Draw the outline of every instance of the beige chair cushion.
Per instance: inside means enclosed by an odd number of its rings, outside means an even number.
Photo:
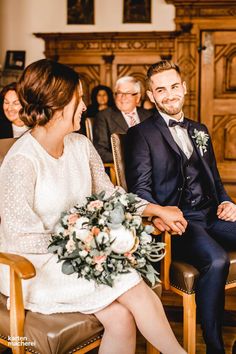
[[[98,321],[94,315],[87,315],[79,313],[54,314],[50,315],[45,315],[38,313],[34,313],[30,311],[26,311],[25,326],[25,332],[24,336],[27,337],[27,341],[31,342],[33,337],[35,345],[29,347],[33,352],[43,354],[60,354],[69,353],[76,349],[82,348],[84,345],[96,340],[103,334],[103,325]],[[10,333],[9,328],[9,312],[6,308],[6,297],[0,294],[0,319],[1,317],[0,326],[0,337],[7,339]]]
[[[170,281],[171,285],[186,293],[191,294],[195,292],[196,281],[199,275],[199,273],[196,268],[184,262],[178,261],[172,261],[170,271]],[[227,280],[227,284],[236,282],[236,251],[231,251],[230,253],[229,251],[230,265],[229,274]]]

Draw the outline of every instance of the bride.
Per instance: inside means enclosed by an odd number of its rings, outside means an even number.
[[[26,257],[33,263],[36,269],[36,277],[23,283],[25,309],[46,314],[61,312],[78,312],[94,314],[103,325],[105,330],[99,351],[100,354],[135,354],[136,325],[149,342],[163,353],[172,354],[181,354],[185,352],[178,343],[170,327],[159,299],[143,281],[134,269],[131,273],[118,275],[113,287],[102,285],[96,286],[94,282],[81,278],[77,278],[76,274],[68,275],[63,274],[56,255],[49,253],[47,249],[52,232],[60,217],[61,213],[78,203],[83,204],[89,195],[105,190],[108,196],[115,190],[104,170],[101,160],[90,141],[86,137],[72,132],[79,130],[82,112],[87,109],[83,101],[83,92],[78,73],[66,66],[46,59],[42,59],[28,66],[23,73],[18,84],[18,93],[22,107],[20,114],[24,124],[31,129],[13,145],[5,158],[0,171],[0,204],[2,251],[17,253]],[[163,207],[145,202],[141,211],[142,215],[159,217],[174,230],[174,222],[179,221],[184,230],[186,225],[181,212],[176,207]],[[1,292],[9,297],[8,277],[8,270],[1,266]]]

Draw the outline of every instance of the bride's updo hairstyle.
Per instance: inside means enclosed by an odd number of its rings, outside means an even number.
[[[46,59],[42,59],[31,64],[25,69],[21,76],[17,86],[17,90],[22,107],[19,113],[21,118],[25,125],[31,128],[35,127],[37,125],[43,126],[48,123],[56,111],[61,110],[70,102],[75,92],[78,92],[79,76],[74,70],[67,66],[51,60]]]

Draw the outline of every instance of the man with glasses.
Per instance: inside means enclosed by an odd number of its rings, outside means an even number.
[[[110,139],[112,133],[126,133],[129,127],[134,126],[152,115],[152,113],[148,110],[138,107],[141,97],[141,83],[135,78],[131,76],[124,76],[117,80],[115,87],[115,101],[116,107],[110,107],[98,113],[95,118],[94,129],[94,144],[104,163],[113,161]]]

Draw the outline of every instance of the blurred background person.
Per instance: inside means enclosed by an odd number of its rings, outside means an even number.
[[[12,82],[4,87],[0,93],[0,139],[7,138],[13,138],[11,137],[17,138],[24,134],[28,129],[19,117],[19,112],[22,107],[19,100],[16,90],[16,82]]]
[[[91,94],[91,104],[87,106],[87,111],[86,113],[87,117],[95,117],[98,112],[108,108],[109,107],[114,107],[115,105],[112,89],[107,86],[103,85],[98,85],[93,88]]]
[[[114,107],[115,105],[112,89],[107,86],[103,85],[97,85],[92,89],[91,96],[91,104],[87,106],[87,111],[83,113],[81,121],[81,128],[79,132],[85,135],[86,135],[85,122],[85,120],[88,116],[90,118],[95,118],[96,114],[101,111],[106,109],[109,107]]]

